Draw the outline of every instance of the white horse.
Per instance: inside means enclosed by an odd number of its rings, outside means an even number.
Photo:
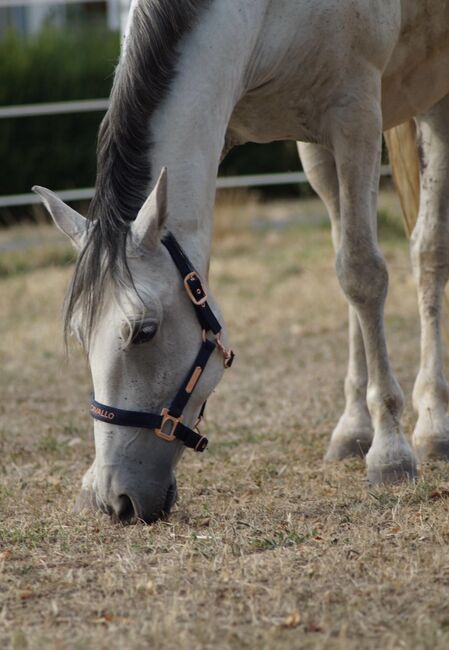
[[[351,350],[346,386],[347,408],[331,438],[328,459],[368,450],[366,460],[369,480],[376,483],[416,477],[416,456],[399,426],[404,397],[390,367],[384,332],[383,311],[388,282],[386,266],[376,238],[376,206],[383,131],[415,116],[419,130],[422,194],[420,214],[412,245],[422,323],[422,359],[414,396],[419,415],[413,441],[420,456],[449,454],[448,386],[443,371],[440,327],[442,295],[449,273],[449,111],[449,1],[421,0],[136,0],[132,6],[127,34],[113,88],[110,107],[99,133],[97,190],[87,221],[44,188],[37,188],[56,223],[81,251],[67,299],[66,326],[86,345],[95,391],[95,462],[83,479],[83,491],[97,506],[122,521],[153,520],[168,512],[176,497],[175,468],[183,447],[176,434],[192,428],[202,405],[223,375],[223,343],[209,334],[202,337],[189,285],[183,287],[173,252],[160,242],[167,230],[174,234],[204,282],[208,271],[212,232],[212,214],[219,161],[233,147],[246,141],[298,140],[305,170],[326,203],[332,219],[338,280],[350,304]],[[217,346],[206,367],[193,367],[199,347],[207,340]],[[167,411],[180,389],[187,389],[186,376],[191,390],[181,413]],[[145,430],[138,415],[149,410],[152,415]],[[209,296],[209,309],[220,320],[217,303]],[[197,277],[193,275],[199,297],[204,295]]]

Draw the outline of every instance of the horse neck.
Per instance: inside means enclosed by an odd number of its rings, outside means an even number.
[[[245,63],[249,56],[252,38],[246,38],[249,21],[241,20],[237,14],[226,15],[226,4],[219,1],[214,3],[204,19],[194,29],[181,48],[176,75],[167,97],[153,115],[150,126],[152,143],[150,151],[151,168],[155,179],[163,166],[168,168],[168,227],[176,236],[198,269],[205,274],[208,268],[213,228],[213,209],[218,168],[223,149],[227,129],[232,112],[243,90]],[[238,31],[246,33],[236,38]],[[229,48],[229,42],[233,42],[233,48]]]
[[[196,123],[180,115],[181,111],[169,121],[169,110],[163,117],[154,132],[157,139],[151,150],[151,167],[156,178],[164,165],[168,172],[167,228],[174,234],[198,269],[203,273],[207,267],[210,254],[213,224],[213,209],[215,194],[217,173],[220,156],[220,144],[226,126],[222,123],[215,124],[213,128],[204,129],[196,128]]]

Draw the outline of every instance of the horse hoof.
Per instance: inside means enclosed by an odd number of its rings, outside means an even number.
[[[423,462],[429,459],[436,459],[449,460],[449,438],[444,438],[430,437],[426,438],[422,436],[418,438],[413,437],[413,444],[415,452],[420,462]]]
[[[331,438],[329,445],[324,458],[325,462],[333,462],[342,460],[346,458],[357,457],[364,458],[368,452],[372,443],[372,432],[368,433],[349,433],[345,435],[336,436]]]
[[[446,413],[446,407],[423,410],[420,414],[417,421],[412,438],[412,442],[417,455],[420,461],[424,461],[428,459],[449,459],[449,418]]]
[[[394,465],[387,465],[368,468],[367,474],[367,478],[370,485],[380,485],[395,484],[408,481],[412,482],[416,480],[418,476],[416,461],[415,463],[402,462]]]
[[[418,473],[416,458],[412,449],[404,435],[402,434],[383,435],[380,439],[374,441],[372,446],[366,457],[368,482],[372,485],[391,484],[407,481],[413,481],[417,479]]]

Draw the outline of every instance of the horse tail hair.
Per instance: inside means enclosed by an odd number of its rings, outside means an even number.
[[[385,139],[388,148],[394,183],[399,196],[406,235],[410,237],[416,223],[419,209],[420,193],[419,162],[416,138],[416,127],[414,121],[411,120],[399,126],[385,132]]]

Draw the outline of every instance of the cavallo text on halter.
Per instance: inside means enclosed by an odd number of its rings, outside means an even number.
[[[202,453],[208,445],[208,439],[200,434],[198,428],[205,410],[206,402],[202,406],[198,419],[193,429],[182,423],[183,412],[212,354],[216,350],[222,354],[225,368],[231,367],[234,357],[233,351],[225,347],[221,340],[222,326],[215,316],[207,301],[208,296],[200,277],[193,267],[189,259],[172,233],[168,232],[161,240],[171,257],[182,277],[185,290],[194,307],[197,318],[202,330],[202,344],[192,366],[168,408],[163,408],[160,414],[119,409],[99,403],[93,398],[90,408],[90,413],[93,418],[110,424],[154,430],[155,435],[168,442],[178,439],[187,447]],[[214,338],[207,338],[210,333]]]

